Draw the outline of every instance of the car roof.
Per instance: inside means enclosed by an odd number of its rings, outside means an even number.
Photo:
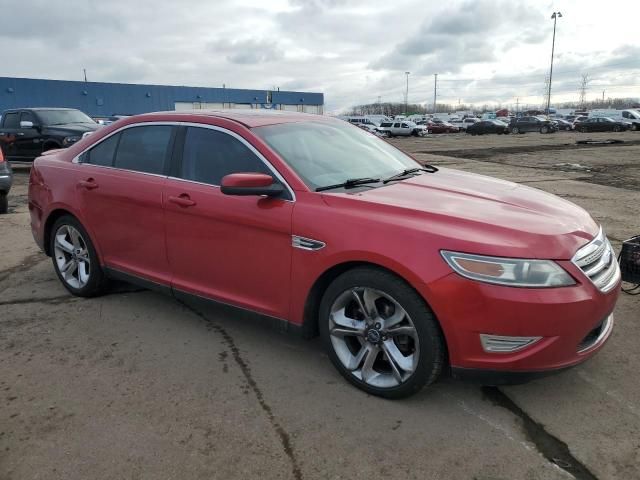
[[[128,119],[133,122],[147,119],[152,116],[155,121],[159,117],[163,117],[164,120],[170,120],[176,117],[186,117],[220,118],[237,122],[249,128],[284,123],[289,123],[315,121],[322,121],[326,122],[337,121],[341,122],[344,120],[334,119],[333,117],[311,114],[263,109],[241,110],[228,109],[222,110],[210,109],[204,110],[191,110],[169,111],[150,113],[133,116]]]

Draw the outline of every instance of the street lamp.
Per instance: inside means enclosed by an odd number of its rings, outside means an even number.
[[[551,90],[552,79],[553,67],[553,63],[555,43],[556,25],[557,19],[562,17],[561,12],[553,12],[551,17],[554,21],[553,34],[552,45],[551,60],[549,80],[547,100],[547,107],[546,112],[548,117],[549,115],[550,106]]]
[[[405,71],[406,79],[406,83],[405,102],[405,115],[408,115],[408,95],[409,81],[409,77],[410,73],[408,70],[406,73]]]

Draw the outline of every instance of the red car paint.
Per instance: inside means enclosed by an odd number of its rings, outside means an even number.
[[[262,125],[312,120],[318,122],[336,121],[325,117],[298,114],[264,115],[230,111],[213,113],[156,113],[127,118],[100,130],[67,149],[35,159],[28,194],[34,240],[44,249],[50,216],[61,210],[73,214],[88,231],[103,265],[178,290],[246,308],[299,325],[318,320],[310,317],[309,300],[316,284],[333,270],[360,263],[377,265],[396,273],[410,284],[432,308],[445,334],[450,364],[455,367],[513,371],[539,371],[577,364],[601,348],[604,341],[585,354],[577,353],[576,345],[614,309],[618,288],[602,294],[570,260],[577,250],[595,237],[599,228],[586,211],[567,201],[532,188],[492,178],[442,168],[437,174],[418,176],[370,190],[348,193],[311,191],[297,174],[251,130]],[[244,138],[274,166],[295,194],[294,202],[266,197],[223,195],[220,188],[164,177],[74,163],[73,158],[111,132],[131,123],[168,121],[219,126]],[[476,282],[456,274],[441,257],[440,250],[506,257],[556,260],[575,280],[575,286],[556,288],[517,288]],[[514,354],[485,353],[478,338],[481,332],[499,335],[544,336],[544,340]],[[327,247],[314,252],[292,247],[292,235],[321,240]]]

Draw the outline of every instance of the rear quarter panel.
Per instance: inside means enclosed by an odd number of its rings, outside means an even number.
[[[63,210],[68,212],[79,220],[94,240],[91,230],[90,226],[82,216],[77,203],[77,192],[76,185],[78,180],[75,165],[63,158],[62,153],[39,157],[35,160],[30,174],[28,200],[32,232],[35,240],[42,250],[46,250],[45,239],[45,231],[47,220],[54,211]]]

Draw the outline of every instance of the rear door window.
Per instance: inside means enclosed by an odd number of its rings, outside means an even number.
[[[120,139],[115,158],[114,166],[118,168],[146,173],[159,174],[163,174],[167,163],[168,149],[172,135],[173,127],[162,125],[133,127],[125,130],[120,134]]]
[[[3,121],[3,128],[10,129],[15,129],[19,128],[19,116],[18,112],[11,112],[13,113],[9,113],[5,114]]]
[[[120,134],[116,134],[101,142],[86,153],[83,162],[101,166],[113,166],[113,163]]]

